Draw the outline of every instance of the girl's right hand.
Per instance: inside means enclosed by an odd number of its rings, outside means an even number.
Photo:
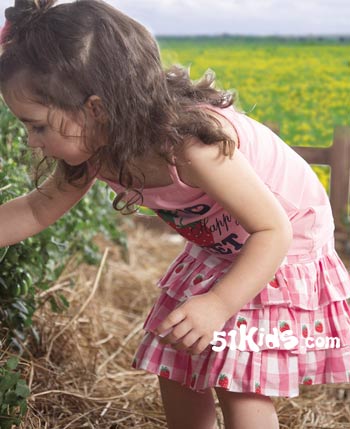
[[[171,329],[171,332],[166,335],[161,341],[166,344],[172,344],[174,349],[179,350],[186,350],[193,354],[199,354],[209,345],[213,338],[214,331],[221,330],[226,321],[232,316],[234,310],[230,308],[214,292],[210,291],[209,292],[191,297],[183,304],[170,313],[166,318],[157,328],[156,333],[161,336]]]

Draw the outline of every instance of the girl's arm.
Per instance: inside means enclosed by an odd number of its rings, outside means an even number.
[[[200,353],[211,341],[214,330],[220,330],[225,322],[260,292],[271,279],[279,267],[289,248],[292,238],[292,229],[287,215],[275,197],[257,175],[240,151],[236,149],[232,158],[222,155],[218,145],[205,145],[197,139],[193,139],[184,147],[182,169],[191,185],[199,187],[215,200],[237,220],[245,230],[251,234],[231,267],[220,280],[208,293],[191,298],[171,313],[158,327],[157,332],[162,335],[172,327],[173,331],[164,338],[164,342],[178,343],[174,348],[181,349],[192,347],[193,353]]]
[[[38,233],[46,228],[60,218],[82,198],[90,188],[94,182],[93,180],[83,188],[77,188],[72,185],[64,184],[63,190],[58,188],[59,173],[57,169],[41,186],[41,193],[36,189],[25,195],[14,199],[0,206],[0,248],[5,246],[14,244]]]

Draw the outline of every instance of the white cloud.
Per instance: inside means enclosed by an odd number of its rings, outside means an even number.
[[[349,34],[350,4],[347,0],[282,0],[203,0],[199,1],[191,0],[150,0],[146,1],[108,0],[114,5],[139,20],[151,29],[155,34],[199,34],[212,33],[271,34],[308,34],[312,33],[319,34]]]
[[[142,23],[156,34],[218,34],[222,33],[255,34],[350,34],[350,0],[200,0],[106,0],[111,4]],[[14,2],[9,0],[0,0],[1,16],[6,8]]]

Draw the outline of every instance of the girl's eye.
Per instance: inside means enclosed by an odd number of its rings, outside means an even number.
[[[33,126],[32,129],[32,131],[38,134],[43,133],[45,130],[45,126]]]

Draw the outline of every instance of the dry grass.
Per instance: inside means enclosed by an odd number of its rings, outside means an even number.
[[[41,335],[41,344],[30,343],[26,345],[31,358],[21,362],[21,368],[31,388],[28,417],[20,429],[71,429],[94,428],[104,429],[143,428],[166,428],[156,376],[134,370],[130,366],[134,352],[142,336],[142,324],[158,292],[155,283],[165,270],[170,262],[183,247],[184,243],[166,229],[146,229],[140,224],[127,220],[123,228],[129,231],[129,260],[125,261],[118,248],[100,239],[99,243],[105,256],[99,268],[82,265],[77,267],[74,258],[52,290],[44,293],[48,296],[58,290],[70,301],[70,310],[61,314],[53,314],[47,304],[36,314],[35,323]],[[274,399],[280,419],[281,428],[350,428],[350,385],[302,386],[302,393],[297,399]],[[222,428],[222,419],[218,409],[218,426]]]

